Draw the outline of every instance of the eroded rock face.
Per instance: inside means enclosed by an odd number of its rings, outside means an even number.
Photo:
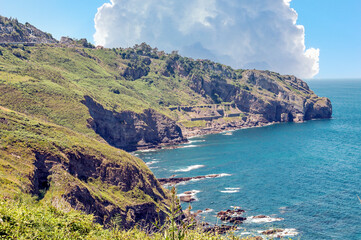
[[[73,208],[95,216],[95,220],[99,223],[106,225],[115,217],[121,226],[126,229],[133,227],[137,224],[142,224],[142,226],[151,226],[151,223],[157,220],[163,221],[165,218],[165,213],[161,211],[157,212],[156,202],[160,203],[167,199],[167,195],[153,174],[142,171],[139,167],[133,164],[119,164],[79,151],[64,151],[61,157],[45,152],[35,152],[34,173],[31,177],[32,186],[31,193],[39,196],[43,196],[52,184],[59,184],[69,174],[75,178],[75,180],[67,183],[66,190],[61,197]],[[87,182],[90,178],[99,180],[104,184],[116,187],[120,191],[127,192],[136,188],[150,196],[153,202],[148,201],[143,203],[130,205],[122,208],[118,205],[106,199],[91,193],[87,186],[79,181]]]
[[[200,76],[192,76],[189,86],[196,92],[212,99],[217,95],[224,102],[234,102],[241,111],[250,115],[250,123],[289,122],[302,122],[306,120],[325,118],[331,118],[332,114],[332,106],[330,100],[324,97],[318,97],[309,87],[305,82],[293,76],[284,76],[266,71],[247,70],[242,73],[241,82],[247,83],[247,86],[237,86],[221,79],[207,81]]]
[[[177,144],[185,141],[180,127],[176,123],[176,122],[152,109],[148,109],[141,113],[140,114],[129,111],[120,112],[120,113],[107,110],[101,105],[97,103],[90,97],[86,96],[83,103],[88,107],[92,120],[88,122],[92,128],[111,145],[128,151],[132,151],[151,147],[155,147],[164,144]]]
[[[4,17],[0,16],[0,43],[12,43],[17,42],[40,43],[57,43],[57,40],[53,38],[50,34],[43,32],[32,25],[28,23],[24,24],[19,23],[16,19],[11,19]]]

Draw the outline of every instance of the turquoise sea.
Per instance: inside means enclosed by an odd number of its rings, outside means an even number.
[[[146,162],[157,177],[169,177],[175,173],[178,177],[195,176],[221,173],[230,174],[219,178],[193,181],[177,186],[178,193],[190,190],[200,191],[196,194],[198,200],[192,203],[193,211],[209,208],[215,210],[201,215],[205,221],[216,223],[215,213],[237,205],[246,210],[245,216],[252,216],[262,214],[277,218],[281,218],[285,220],[266,223],[257,223],[249,221],[241,225],[241,232],[255,232],[275,227],[288,228],[295,228],[299,234],[295,239],[361,239],[361,204],[358,198],[361,194],[361,80],[343,80],[314,80],[307,82],[317,95],[331,98],[333,106],[333,118],[329,120],[318,120],[301,123],[285,123],[259,128],[247,129],[235,131],[232,135],[217,134],[194,138],[182,148],[149,152],[139,152],[135,154]]]

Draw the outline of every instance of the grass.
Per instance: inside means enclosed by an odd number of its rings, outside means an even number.
[[[229,67],[209,61],[197,61],[172,54],[166,54],[160,58],[147,46],[143,46],[133,49],[94,49],[77,47],[73,48],[59,47],[52,45],[41,44],[34,46],[10,46],[0,47],[0,93],[0,105],[60,125],[91,136],[95,137],[93,130],[88,128],[86,122],[90,116],[88,110],[81,102],[86,95],[90,96],[109,110],[113,110],[118,112],[128,110],[139,113],[148,108],[152,108],[161,113],[176,120],[168,107],[181,105],[194,106],[214,103],[213,98],[218,94],[225,102],[227,97],[217,93],[217,86],[222,83],[249,89],[250,93],[261,98],[266,102],[274,98],[274,94],[265,90],[259,90],[242,78],[243,70],[234,70]],[[127,80],[122,75],[129,64],[138,64],[146,58],[150,58],[149,74],[138,79]],[[214,92],[208,92],[196,91],[192,76],[198,76],[206,82],[215,86]],[[298,94],[286,81],[282,81],[280,75],[269,72],[269,76],[287,91],[292,91]],[[171,73],[167,72],[167,67],[171,68]]]
[[[183,125],[184,127],[188,128],[201,127],[205,127],[206,125],[206,121],[204,120],[198,120],[196,121],[180,121],[179,123]]]
[[[148,232],[138,227],[128,230],[122,230],[117,227],[116,222],[112,222],[110,229],[106,229],[102,226],[94,222],[94,217],[72,209],[68,209],[60,206],[56,207],[40,202],[35,199],[23,194],[19,194],[13,199],[0,199],[0,235],[1,239],[57,239],[65,240],[86,239],[92,240],[99,239],[116,239],[123,240],[127,239],[160,240],[168,239],[177,240],[223,240],[230,239],[237,240],[244,239],[235,236],[231,233],[227,235],[221,235],[203,232],[200,228],[181,227],[175,224],[174,216],[176,216],[177,208],[174,208],[174,212],[169,212],[170,218],[168,222],[161,226],[163,230],[156,232]],[[254,238],[245,238],[250,240]]]
[[[78,133],[64,127],[49,123],[0,107],[0,133],[1,137],[0,144],[0,195],[12,198],[19,192],[30,193],[32,188],[32,176],[36,170],[34,166],[35,158],[35,152],[43,153],[61,163],[53,167],[50,183],[50,187],[46,193],[42,201],[47,202],[51,202],[55,199],[60,199],[76,185],[88,189],[92,196],[100,201],[106,200],[110,203],[123,209],[127,206],[144,203],[153,202],[161,207],[166,201],[153,182],[154,177],[152,173],[142,160],[138,159],[123,151],[115,148],[83,134]],[[67,165],[71,161],[70,156],[82,156],[89,161],[100,161],[104,164],[111,164],[127,173],[133,169],[137,169],[137,175],[132,176],[132,186],[129,191],[125,191],[115,183],[100,179],[93,173],[94,178],[89,178],[87,181],[81,180],[74,175],[65,170]],[[148,189],[147,192],[153,192],[160,200],[155,200],[142,189]]]

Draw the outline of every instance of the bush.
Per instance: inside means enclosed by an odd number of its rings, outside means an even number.
[[[14,49],[12,53],[13,53],[13,55],[21,59],[27,59],[27,58],[24,52],[20,49]]]

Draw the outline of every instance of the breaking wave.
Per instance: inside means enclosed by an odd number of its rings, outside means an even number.
[[[191,165],[193,166],[188,166],[188,167],[181,169],[175,170],[172,172],[187,172],[197,169],[198,169],[206,166],[204,165]]]

